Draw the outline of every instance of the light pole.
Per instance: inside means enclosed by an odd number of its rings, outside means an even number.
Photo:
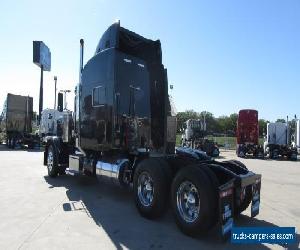
[[[64,106],[65,104],[64,110],[68,109],[67,108],[66,94],[71,92],[71,90],[60,90],[61,93],[64,93]]]
[[[55,88],[55,96],[54,109],[56,109],[56,98],[57,84],[57,76],[54,76]]]

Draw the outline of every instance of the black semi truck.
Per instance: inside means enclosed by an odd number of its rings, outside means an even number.
[[[252,217],[259,213],[261,176],[250,171],[239,161],[214,161],[201,151],[189,148],[175,147],[176,118],[171,116],[168,92],[167,71],[162,63],[162,54],[160,40],[154,41],[145,38],[120,26],[119,22],[109,27],[100,40],[94,56],[83,66],[83,40],[80,41],[80,78],[75,90],[75,103],[74,116],[70,121],[70,116],[64,116],[62,136],[47,136],[44,154],[44,164],[47,168],[49,177],[54,177],[66,173],[72,175],[87,175],[97,177],[102,181],[107,180],[120,186],[132,188],[137,209],[142,216],[152,219],[162,216],[169,204],[170,199],[174,211],[176,223],[183,232],[192,236],[206,233],[210,229],[218,224],[222,230],[222,234],[226,235],[230,232],[234,217],[247,208],[252,200]]]
[[[15,148],[16,145],[28,145],[30,148],[34,146],[34,144],[38,142],[38,138],[32,135],[32,130],[33,108],[33,98],[28,96],[15,95],[8,92],[1,115],[0,122],[0,127],[1,133],[5,135],[6,141],[6,145],[10,148]]]

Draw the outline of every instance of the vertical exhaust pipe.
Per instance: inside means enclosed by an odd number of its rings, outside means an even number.
[[[80,39],[80,63],[79,78],[79,83],[81,83],[81,76],[83,68],[83,64],[84,48],[84,40],[82,39]]]
[[[82,79],[81,81],[82,76],[83,66],[84,46],[84,40],[82,39],[80,39],[80,59],[79,78],[79,84],[77,89],[76,90],[76,99],[74,99],[79,101],[75,101],[76,105],[75,104],[76,109],[75,116],[79,115],[78,116],[78,119],[76,116],[75,121],[75,125],[76,123],[77,118],[79,122],[79,125],[81,121],[80,106],[81,87]],[[76,147],[81,151],[84,156],[86,156],[85,152],[81,149],[81,143],[80,128],[80,124],[77,129],[77,136],[75,142]],[[78,112],[77,110],[78,108]],[[75,126],[77,126],[76,124]]]

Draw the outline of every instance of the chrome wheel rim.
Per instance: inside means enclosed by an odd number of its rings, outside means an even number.
[[[198,190],[195,186],[194,184],[189,181],[184,181],[179,187],[176,195],[177,197],[177,209],[179,213],[183,220],[189,223],[191,223],[195,221],[199,217],[200,211],[200,198]]]
[[[138,178],[138,197],[143,206],[145,206],[147,207],[151,205],[154,197],[154,190],[153,181],[151,177],[148,172],[144,172],[140,174]]]
[[[53,153],[54,152],[50,151],[48,153],[47,161],[47,165],[49,172],[51,172],[53,168]]]

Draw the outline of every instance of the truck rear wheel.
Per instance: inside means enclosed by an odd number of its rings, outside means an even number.
[[[55,177],[57,176],[59,171],[58,170],[57,156],[56,152],[51,144],[48,148],[47,159],[47,164],[48,176],[51,177]]]
[[[220,183],[217,177],[214,172],[210,169],[208,165],[202,165],[201,168],[201,170],[203,170],[209,179],[212,185],[213,190],[214,194],[213,194],[215,198],[215,202],[212,203],[214,206],[212,210],[213,211],[211,220],[214,226],[217,222],[218,220],[218,211],[219,211],[218,207],[218,203],[217,198],[219,194],[218,189],[218,188],[220,185]]]
[[[262,151],[258,151],[254,156],[255,158],[260,159],[264,159],[264,152]]]
[[[287,157],[292,161],[297,161],[297,151],[293,152]]]
[[[179,171],[173,181],[172,186],[172,204],[176,223],[182,232],[190,236],[194,236],[205,233],[214,226],[215,217],[215,209],[217,200],[214,193],[212,184],[206,173],[200,167],[194,166],[188,166]]]
[[[142,216],[147,218],[152,219],[162,216],[167,207],[168,197],[168,192],[170,185],[166,172],[164,170],[164,166],[159,159],[150,158],[140,162],[135,172],[134,177],[133,184],[135,203],[138,210]]]
[[[238,146],[237,151],[236,149],[237,155],[238,157],[242,158],[246,157],[245,156],[244,148],[242,146]]]

